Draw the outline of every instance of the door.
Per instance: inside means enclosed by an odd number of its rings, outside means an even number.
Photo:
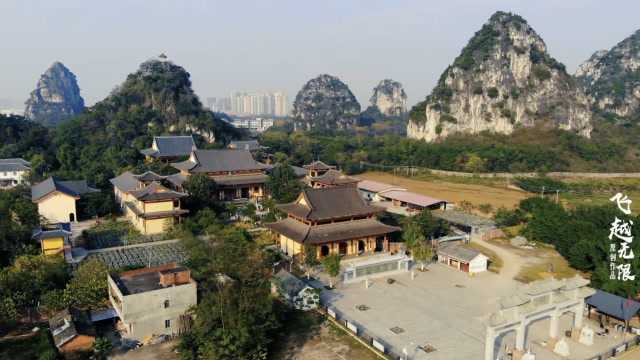
[[[365,252],[365,242],[363,240],[359,240],[358,243],[358,254],[361,254]]]
[[[75,215],[74,213],[70,213],[69,216],[69,221],[71,222],[75,222]]]
[[[339,245],[339,254],[342,255],[347,255],[348,250],[348,246],[346,242],[340,242]]]

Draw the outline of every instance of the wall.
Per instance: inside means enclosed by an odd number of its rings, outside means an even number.
[[[63,249],[64,243],[64,238],[60,237],[56,238],[53,238],[43,239],[41,244],[43,253],[46,255],[53,255],[58,253]]]
[[[76,199],[70,196],[59,192],[55,192],[38,201],[38,213],[52,223],[69,222],[69,214],[73,212],[76,222],[78,218],[76,211]]]
[[[173,205],[173,201],[167,201],[163,202],[152,202],[144,203],[144,212],[147,213],[165,211],[170,211],[174,209]]]
[[[281,234],[279,236],[280,246],[281,250],[290,256],[296,255],[302,252],[302,245],[287,237]]]
[[[168,334],[166,335],[178,334],[180,330],[180,325],[179,320],[181,315],[185,314],[189,308],[197,303],[197,291],[195,282],[191,282],[187,284],[169,287],[137,294],[122,296],[122,306],[120,314],[118,307],[114,305],[122,320],[125,324],[130,326],[131,332],[125,335],[128,338],[141,341],[150,336],[155,335]],[[109,277],[110,291],[114,296],[121,296],[118,290],[114,290],[115,284]],[[171,327],[165,330],[165,320],[171,320]],[[164,304],[165,300],[169,300],[170,304],[169,308],[164,308]]]

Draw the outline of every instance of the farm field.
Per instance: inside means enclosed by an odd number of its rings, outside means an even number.
[[[463,201],[469,202],[475,207],[485,204],[489,204],[495,209],[500,207],[515,208],[521,200],[527,198],[530,194],[525,192],[506,188],[503,181],[502,186],[494,185],[474,184],[458,182],[450,182],[437,179],[429,180],[423,180],[416,178],[408,178],[382,172],[366,172],[355,177],[396,185],[405,188],[410,191],[455,203],[459,203]]]

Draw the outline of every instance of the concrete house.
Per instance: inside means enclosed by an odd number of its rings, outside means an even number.
[[[128,172],[110,180],[114,186],[115,197],[123,209],[127,217],[136,228],[144,235],[151,235],[163,233],[168,227],[180,221],[182,216],[189,211],[181,208],[180,199],[187,196],[187,194],[175,191],[164,186],[159,182],[167,178],[151,172],[137,175]]]
[[[266,196],[266,183],[268,178],[266,171],[271,167],[255,160],[249,150],[242,150],[220,149],[222,150],[197,150],[192,152],[188,160],[170,164],[176,168],[185,179],[191,175],[201,173],[206,174],[217,183],[219,191],[219,201],[243,201],[252,199],[259,200]]]
[[[447,243],[439,244],[437,251],[438,261],[461,271],[473,274],[483,272],[487,270],[488,262],[488,257],[478,251],[459,244]]]
[[[330,254],[353,256],[389,251],[389,233],[401,230],[397,227],[385,225],[377,220],[375,215],[384,209],[369,205],[359,194],[356,187],[333,187],[317,189],[308,188],[303,191],[293,203],[277,205],[277,208],[287,214],[287,218],[274,223],[265,225],[277,234],[280,248],[285,254],[292,256],[303,254],[305,245],[311,245],[317,252],[317,257],[321,258]]]
[[[186,313],[190,307],[197,304],[197,285],[190,275],[190,271],[183,267],[179,267],[174,263],[165,265],[123,272],[108,276],[108,285],[109,299],[121,322],[119,328],[123,330],[123,337],[139,341],[145,341],[156,335],[176,335],[184,332],[190,320]]]
[[[64,181],[51,177],[31,187],[32,197],[32,201],[38,205],[38,213],[50,223],[57,223],[74,222],[78,221],[78,216],[76,208],[76,202],[85,194],[99,192],[99,190],[88,186],[85,180]]]
[[[31,164],[27,161],[21,158],[11,158],[7,159],[0,159],[0,189],[5,189],[12,188],[18,185],[27,183],[27,179],[31,170]]]
[[[167,162],[176,160],[180,158],[188,156],[193,151],[197,149],[193,137],[189,135],[190,136],[155,136],[153,140],[151,148],[149,148],[139,151],[145,156],[147,160],[151,160],[158,159]]]

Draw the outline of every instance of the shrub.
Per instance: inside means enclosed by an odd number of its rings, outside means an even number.
[[[499,96],[499,92],[497,88],[496,87],[492,87],[487,90],[487,95],[491,98],[493,99],[498,97]]]
[[[455,124],[457,123],[457,118],[449,114],[442,114],[440,118],[441,121],[443,122],[447,122]]]
[[[496,223],[499,227],[507,227],[517,225],[525,220],[525,215],[520,209],[510,210],[502,207],[497,210],[495,214],[494,219]]]
[[[483,88],[481,84],[477,84],[473,87],[472,91],[474,95],[482,95],[483,93]]]
[[[563,182],[546,177],[541,177],[537,178],[517,178],[515,182],[517,186],[526,191],[534,193],[538,193],[544,190],[547,191],[564,191],[568,190],[568,186]]]
[[[551,73],[545,66],[541,65],[535,65],[532,70],[533,74],[538,80],[543,81],[547,80],[551,78]]]

